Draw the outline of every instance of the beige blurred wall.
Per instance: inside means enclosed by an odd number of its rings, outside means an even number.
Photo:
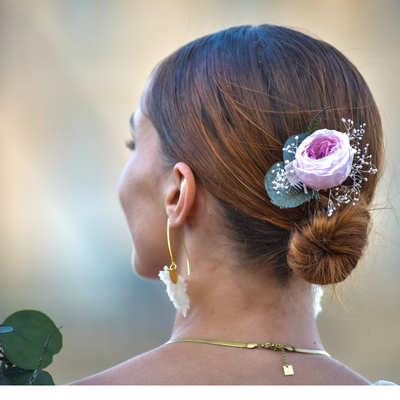
[[[345,305],[340,305],[329,292],[324,299],[324,312],[317,318],[323,342],[332,355],[370,380],[386,379],[400,383],[400,290],[399,245],[400,231],[395,211],[399,209],[399,191],[396,172],[400,155],[398,129],[399,125],[400,59],[399,47],[400,27],[400,2],[393,0],[288,0],[240,1],[206,0],[202,1],[122,0],[2,0],[0,7],[0,322],[14,311],[30,308],[46,312],[57,325],[63,325],[64,347],[49,369],[58,385],[101,371],[160,344],[169,339],[174,312],[161,283],[145,281],[135,276],[130,267],[131,244],[117,196],[118,177],[130,154],[123,144],[129,135],[128,121],[153,66],[177,48],[196,38],[234,25],[269,23],[297,28],[329,42],[345,53],[361,70],[375,95],[382,114],[388,147],[388,168],[380,191],[379,208],[393,208],[377,211],[375,218],[376,233],[372,239],[368,255],[349,283],[338,289]]]

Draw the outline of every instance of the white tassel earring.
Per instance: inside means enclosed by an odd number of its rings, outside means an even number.
[[[186,282],[183,277],[176,272],[177,265],[174,263],[171,247],[170,240],[170,236],[169,219],[168,217],[167,226],[167,239],[169,251],[171,259],[171,263],[170,267],[165,266],[163,271],[160,271],[158,275],[162,281],[166,284],[167,288],[166,287],[167,293],[171,301],[177,310],[182,312],[183,316],[186,317],[187,310],[189,309],[189,298],[186,292],[187,288]],[[179,234],[183,243],[186,255],[187,260],[188,276],[190,275],[190,267],[187,249],[184,241],[182,235],[178,229]]]

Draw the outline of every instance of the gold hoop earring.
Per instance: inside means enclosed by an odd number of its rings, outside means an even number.
[[[168,217],[167,224],[167,242],[171,260],[171,264],[168,270],[170,274],[171,280],[174,284],[176,284],[178,280],[178,274],[176,271],[177,266],[174,261],[173,258],[170,240],[170,230],[169,219]],[[186,255],[187,263],[188,276],[190,276],[190,266],[187,249],[182,235],[179,229],[178,228],[178,232],[182,241],[185,251]]]
[[[168,247],[171,259],[171,263],[170,267],[165,266],[163,271],[160,271],[158,275],[162,281],[166,284],[167,293],[171,301],[177,310],[182,312],[183,316],[186,317],[187,310],[189,309],[189,298],[186,292],[187,288],[186,282],[183,277],[176,272],[177,266],[173,259],[172,251],[171,247],[170,238],[169,219],[168,217],[167,226],[167,239]],[[188,254],[186,246],[183,237],[181,233],[178,229],[185,251],[186,255],[188,272],[188,277],[190,274],[190,267]]]

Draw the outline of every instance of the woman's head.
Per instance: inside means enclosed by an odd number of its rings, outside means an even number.
[[[326,284],[339,282],[346,278],[357,263],[366,244],[369,225],[368,206],[372,201],[379,175],[374,175],[363,183],[361,201],[355,206],[350,205],[339,209],[329,218],[326,212],[327,197],[321,192],[321,198],[291,209],[281,209],[271,203],[264,186],[264,175],[274,163],[282,159],[282,146],[291,135],[304,132],[315,114],[326,107],[331,106],[320,118],[319,127],[343,131],[342,118],[351,119],[357,124],[367,123],[363,143],[368,143],[373,162],[379,171],[382,161],[382,129],[378,110],[368,87],[359,72],[347,58],[330,45],[293,30],[276,26],[263,25],[232,28],[197,40],[181,48],[166,59],[155,69],[143,99],[143,109],[155,127],[159,136],[161,150],[167,165],[171,167],[178,162],[185,162],[191,169],[196,179],[214,199],[227,233],[239,255],[248,265],[272,275],[284,283],[294,273],[311,283]]]

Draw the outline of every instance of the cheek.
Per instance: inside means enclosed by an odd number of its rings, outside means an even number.
[[[122,172],[119,183],[119,187],[118,189],[120,202],[126,217],[129,223],[145,217],[154,212],[154,208],[158,207],[157,201],[160,197],[160,195],[157,191],[157,186],[154,179],[155,175],[151,168],[148,164],[143,163],[133,157],[128,162]]]
[[[145,205],[152,200],[152,181],[148,178],[153,175],[151,163],[143,162],[143,156],[141,157],[135,153],[126,164],[121,174],[118,191],[120,202],[127,218],[136,210],[145,208]]]
[[[130,202],[129,201],[129,194],[130,190],[129,188],[131,184],[129,177],[129,169],[131,162],[132,161],[128,161],[123,170],[120,177],[118,189],[118,193],[120,202],[125,214],[127,213],[127,208]]]
[[[139,161],[132,158],[127,164],[121,174],[118,191],[121,205],[125,215],[134,249],[133,260],[133,267],[138,275],[145,278],[157,278],[158,273],[168,261],[168,251],[166,237],[166,231],[167,217],[163,205],[161,193],[156,189],[160,187],[160,184],[156,184],[155,173],[145,169],[143,164],[140,169]]]

